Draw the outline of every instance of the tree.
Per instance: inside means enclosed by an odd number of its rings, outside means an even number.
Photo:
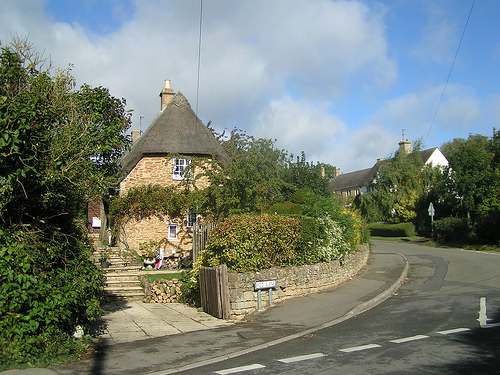
[[[89,262],[91,251],[85,227],[87,200],[100,196],[115,177],[114,162],[128,144],[124,133],[130,123],[130,115],[125,109],[125,101],[111,97],[107,89],[101,87],[95,88],[85,85],[78,89],[69,71],[44,68],[44,62],[27,41],[17,39],[11,46],[2,48],[0,55],[0,191],[0,344],[4,351],[2,361],[9,363],[34,361],[39,356],[67,353],[76,350],[70,339],[76,325],[84,326],[98,314],[103,285],[101,272]]]
[[[390,221],[399,222],[412,221],[416,216],[416,205],[419,197],[422,193],[426,184],[423,180],[423,162],[420,155],[422,141],[420,140],[413,144],[413,150],[410,154],[406,154],[398,150],[393,158],[387,160],[382,163],[378,170],[374,181],[371,187],[371,193],[364,194],[355,203],[361,210],[366,219],[371,222],[378,221]]]
[[[223,169],[213,164],[203,172],[210,180],[210,186],[201,193],[198,207],[217,220],[234,214],[249,213],[264,213],[274,204],[290,200],[293,194],[302,189],[310,189],[320,196],[329,196],[328,181],[322,174],[322,165],[307,162],[304,152],[295,162],[286,150],[276,149],[274,140],[268,139],[257,139],[238,130],[234,129],[226,139],[221,135],[216,134],[232,161]]]
[[[464,219],[473,236],[472,241],[481,242],[491,242],[500,239],[498,232],[499,216],[499,203],[500,175],[498,167],[499,135],[495,129],[492,139],[482,135],[470,135],[467,140],[458,138],[443,145],[443,150],[449,161],[449,167],[445,174],[445,190],[449,192],[445,197],[450,209],[450,216],[455,216]]]
[[[283,179],[285,183],[284,190],[285,194],[288,200],[292,194],[301,189],[310,189],[316,194],[326,197],[330,196],[330,193],[328,185],[329,179],[322,175],[326,168],[332,169],[332,166],[319,164],[315,165],[306,161],[306,155],[302,151],[300,159],[297,155],[295,163],[292,159],[293,156],[289,159],[285,169],[283,171]]]
[[[282,173],[287,157],[286,151],[274,148],[274,141],[267,139],[257,139],[235,129],[227,139],[222,139],[222,145],[232,160],[223,169],[215,162],[208,166],[201,175],[208,176],[210,183],[209,187],[199,192],[197,206],[199,212],[212,217],[216,221],[234,214],[251,213],[259,213],[263,212],[276,201],[281,201],[283,186]],[[203,163],[193,165],[203,167]]]

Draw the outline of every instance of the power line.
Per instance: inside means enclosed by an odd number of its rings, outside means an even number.
[[[200,13],[199,32],[199,36],[198,53],[198,57],[197,78],[196,99],[196,115],[198,115],[199,90],[200,76],[201,54],[202,34],[202,30],[203,8],[203,0],[200,0]]]
[[[473,0],[467,19],[460,39],[454,58],[450,69],[444,86],[437,106],[425,140],[427,140],[436,118],[439,109],[450,78],[456,59],[458,55],[461,44],[470,19],[475,2],[475,0]]]

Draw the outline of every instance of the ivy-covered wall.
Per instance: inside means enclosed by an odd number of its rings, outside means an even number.
[[[118,241],[118,246],[138,250],[141,243],[153,241],[166,241],[165,250],[166,254],[171,254],[175,250],[177,256],[187,256],[192,250],[192,230],[187,227],[187,211],[185,216],[181,218],[172,218],[167,215],[160,215],[148,217],[134,218],[129,217],[120,230]],[[163,187],[174,186],[181,184],[182,180],[174,180],[172,159],[164,156],[149,156],[141,159],[138,163],[122,181],[120,184],[120,196],[123,197],[132,189],[148,185],[159,185]],[[177,224],[178,232],[177,239],[168,240],[169,223]],[[208,178],[203,176],[196,179],[196,187],[200,189],[208,187]],[[191,172],[195,175],[197,171],[195,170]]]

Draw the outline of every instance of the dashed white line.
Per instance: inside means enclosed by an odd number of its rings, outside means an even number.
[[[282,359],[278,360],[278,362],[285,363],[291,363],[303,361],[318,358],[327,356],[325,355],[327,354],[319,353],[315,353],[313,354],[305,355],[287,358]]]
[[[446,335],[460,333],[470,331],[470,329],[468,328],[455,328],[457,329],[453,329],[441,331],[436,332],[437,334]]]
[[[414,336],[408,337],[399,339],[391,340],[389,342],[398,344],[410,342],[419,340],[429,338],[429,336],[423,335],[416,335]]]
[[[370,349],[377,348],[381,347],[381,345],[375,344],[367,344],[369,345],[364,345],[360,346],[347,348],[341,349],[339,349],[341,352],[348,353],[366,350]]]
[[[251,365],[250,365],[239,367],[228,369],[218,371],[214,372],[219,375],[225,375],[238,373],[260,369],[265,368],[265,366],[258,364],[253,364]]]
[[[265,368],[266,366],[259,364],[250,365],[217,371],[215,374],[222,375],[226,375],[240,373]],[[324,357],[328,355],[321,353],[314,353],[312,354],[293,357],[285,358],[276,361],[286,364],[303,361]],[[340,349],[338,350],[345,353],[350,353],[382,347],[378,344],[368,344],[359,346]],[[399,344],[430,338],[428,335],[417,335],[413,336],[391,340],[388,342]],[[444,335],[448,335],[466,332],[472,330],[469,328],[455,328],[436,332],[436,334]],[[496,326],[500,325],[499,322],[495,324],[485,324],[483,328]]]

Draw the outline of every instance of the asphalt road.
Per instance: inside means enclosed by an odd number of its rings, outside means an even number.
[[[228,374],[237,373],[260,374],[476,374],[500,374],[500,254],[468,251],[457,249],[440,249],[408,244],[375,241],[374,245],[378,250],[397,252],[406,256],[410,263],[408,279],[398,293],[385,302],[371,310],[339,324],[292,341],[210,366],[203,367],[183,374]]]

